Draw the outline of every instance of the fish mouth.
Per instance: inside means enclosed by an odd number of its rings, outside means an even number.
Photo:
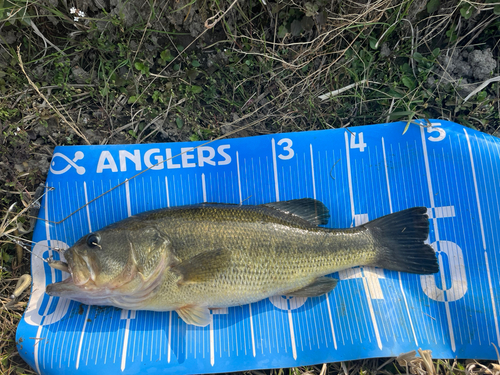
[[[81,294],[81,288],[73,283],[73,276],[70,276],[64,280],[60,282],[54,283],[47,285],[46,289],[46,293],[51,296],[58,297],[63,297],[70,298],[74,297],[78,294]]]
[[[75,285],[73,276],[69,276],[69,277],[60,282],[50,284],[46,286],[46,292],[49,296],[65,298],[89,305],[109,305],[112,300],[112,293],[106,290],[95,287],[91,281],[83,285]]]
[[[73,298],[76,296],[80,296],[84,293],[91,293],[101,289],[95,284],[95,273],[89,259],[78,254],[70,248],[64,254],[67,264],[67,268],[70,276],[63,281],[47,285],[46,289],[46,293],[51,296],[56,296],[60,297]]]

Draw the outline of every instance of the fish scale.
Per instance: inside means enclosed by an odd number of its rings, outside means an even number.
[[[357,265],[379,266],[394,270],[425,274],[438,272],[438,265],[433,249],[424,243],[429,233],[429,224],[425,208],[413,208],[379,218],[359,227],[346,229],[328,229],[316,225],[327,221],[328,209],[319,201],[307,198],[255,206],[207,204],[158,210],[137,215],[90,234],[66,251],[70,271],[89,281],[84,285],[73,285],[68,280],[47,286],[47,292],[52,295],[64,296],[89,303],[107,304],[119,307],[158,311],[176,310],[187,323],[203,326],[210,322],[209,309],[246,304],[276,295],[317,296],[328,292],[336,286],[337,280],[324,276]]]

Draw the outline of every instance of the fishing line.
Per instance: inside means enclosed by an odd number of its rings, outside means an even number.
[[[37,243],[31,240],[25,239],[19,236],[8,234],[7,236],[21,242],[24,241],[24,246],[28,245],[37,244]],[[40,246],[45,247],[49,250],[60,252],[65,250],[57,247],[45,245],[40,244]],[[18,244],[21,246],[22,246],[22,244]]]
[[[126,179],[120,183],[89,201],[89,202],[83,205],[59,221],[53,221],[46,219],[39,219],[44,221],[55,225],[60,224],[76,213],[95,201],[119,187],[129,181],[135,178],[153,168],[159,165],[171,160],[184,154],[195,150],[200,147],[205,146],[211,143],[216,141],[221,140],[229,136],[254,125],[262,121],[262,119],[260,119],[252,122],[232,131],[225,134],[214,139],[197,146],[154,164],[131,177]]]
[[[38,218],[38,211],[41,205],[40,201],[43,197],[49,191],[54,190],[54,188],[41,184],[37,188],[35,194],[34,200],[30,203],[18,213],[7,223],[9,216],[13,211],[17,204],[17,202],[13,203],[9,208],[6,213],[2,221],[0,228],[0,237],[9,234],[13,232],[17,229],[21,234],[26,234],[32,231],[34,228],[35,223]],[[30,215],[25,216],[31,219],[29,230],[25,230],[21,223],[16,220],[28,210],[31,210]],[[18,223],[16,227],[6,231],[7,227],[14,222]]]
[[[127,179],[91,200],[59,221],[53,221],[46,219],[40,219],[46,222],[57,225],[62,223],[69,218],[90,204],[107,194],[129,181],[137,177],[147,171],[165,162],[189,152],[190,152],[200,147],[205,146],[215,141],[221,140],[248,128],[262,121],[266,118],[271,117],[269,116],[258,119],[218,137],[193,148],[180,153],[157,163]],[[287,90],[277,95],[271,100],[265,103],[251,112],[242,117],[233,123],[241,121],[254,115],[284,95],[289,94],[305,80],[302,80],[292,86]],[[346,48],[346,52],[354,43],[358,39],[359,35],[357,35]],[[187,49],[209,29],[207,29],[188,45]],[[331,65],[335,64],[344,54],[340,54],[332,63]],[[324,68],[314,73],[317,75],[330,68]],[[174,58],[168,65],[164,67],[160,73],[162,72],[176,60]],[[148,87],[153,83],[151,82],[143,92],[146,92]],[[348,131],[352,133],[348,128],[344,128]],[[220,22],[220,18],[216,21],[216,22]],[[229,8],[224,14],[228,12]],[[231,125],[231,123],[225,125]]]
[[[17,237],[7,234],[4,235],[12,242],[20,246],[32,255],[40,259],[44,262],[49,264],[50,265],[49,259],[46,259],[36,254],[27,247],[26,244],[18,239],[19,237],[15,238]],[[58,252],[62,249],[52,248],[46,245],[40,245],[47,247],[47,250],[51,250],[58,251]],[[29,241],[29,242],[34,243],[33,241]]]

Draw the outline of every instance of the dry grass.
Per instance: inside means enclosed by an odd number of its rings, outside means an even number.
[[[27,304],[28,296],[24,296],[16,305],[10,307],[8,310],[2,307],[11,300],[4,297],[14,290],[18,278],[11,278],[0,280],[1,301],[2,305],[0,329],[0,374],[35,374],[21,358],[17,351],[15,343],[15,336],[18,323]],[[23,272],[30,272],[26,268]]]

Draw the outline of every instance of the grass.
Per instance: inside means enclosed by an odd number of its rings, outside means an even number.
[[[404,1],[378,0],[369,2],[312,0],[269,2],[262,1],[190,0],[137,2],[128,0],[113,8],[101,9],[93,3],[76,0],[67,4],[42,0],[0,0],[0,208],[4,213],[15,202],[19,211],[33,202],[36,188],[45,178],[53,148],[57,145],[209,140],[219,137],[337,128],[417,118],[443,118],[492,134],[500,134],[500,84],[490,78],[499,77],[498,64],[480,77],[450,70],[465,52],[490,50],[492,61],[499,61],[500,3],[487,0],[478,2],[452,0]],[[7,303],[19,277],[29,271],[29,257],[26,253],[18,260],[19,248],[5,232],[30,219],[25,213],[14,219],[12,215],[0,232],[0,293],[2,305]],[[15,347],[15,328],[28,299],[26,293],[16,308],[0,311],[0,373],[33,373],[17,354]],[[306,368],[266,371],[266,374],[407,373],[406,365],[382,359],[349,362]],[[431,367],[439,374],[486,373],[498,370],[497,364],[433,360]],[[432,372],[422,360],[411,360],[407,371],[414,373]],[[76,21],[70,9],[85,5],[85,16]],[[318,97],[335,92],[324,101]]]

